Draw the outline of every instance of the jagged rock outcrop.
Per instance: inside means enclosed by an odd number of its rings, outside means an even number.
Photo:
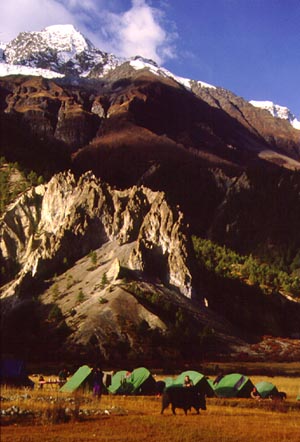
[[[199,86],[191,92],[170,77],[162,78],[145,69],[137,70],[129,63],[125,63],[101,80],[81,79],[75,85],[65,80],[48,80],[35,77],[19,77],[0,79],[0,97],[1,153],[10,162],[18,161],[22,167],[47,177],[59,171],[70,169],[78,175],[91,169],[95,175],[111,185],[123,189],[138,185],[165,192],[173,205],[179,205],[193,233],[199,236],[208,236],[244,254],[279,249],[281,254],[296,256],[299,242],[299,231],[293,220],[297,211],[299,180],[294,172],[300,168],[299,155],[299,133],[285,121],[273,118],[268,112],[257,108],[231,93],[217,88]],[[247,189],[234,191],[234,183],[245,172],[252,185]],[[219,170],[228,177],[227,182],[233,183],[230,201],[227,197],[227,189],[218,184]],[[285,215],[280,218],[282,204],[286,205],[288,200],[290,205]],[[291,255],[285,232],[289,232],[293,249]],[[290,175],[295,184],[289,190]],[[284,175],[284,184],[278,185]]]
[[[60,270],[64,263],[73,262],[107,242],[114,241],[119,245],[129,244],[127,260],[124,265],[131,269],[158,276],[165,282],[178,288],[187,298],[192,296],[192,276],[190,268],[189,244],[182,213],[168,205],[162,192],[154,192],[144,187],[134,187],[124,190],[115,190],[95,177],[92,173],[88,172],[78,179],[70,172],[56,174],[46,185],[41,185],[27,192],[8,208],[1,221],[0,230],[0,245],[2,265],[8,269],[14,266],[19,272],[13,275],[12,282],[3,288],[3,297],[22,293],[24,280],[29,277],[40,281]]]

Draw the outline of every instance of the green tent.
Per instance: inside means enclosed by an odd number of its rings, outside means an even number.
[[[167,388],[173,385],[174,385],[174,384],[176,380],[177,379],[175,379],[171,377],[166,377],[168,378],[163,379],[163,381],[165,384],[165,388]]]
[[[84,365],[79,368],[73,375],[60,389],[61,392],[66,392],[71,393],[78,389],[79,388],[86,388],[87,386],[91,387],[88,384],[89,377],[90,373],[91,375],[92,369],[86,365]]]
[[[110,385],[109,390],[112,394],[137,395],[141,395],[154,394],[156,389],[156,383],[149,370],[143,367],[134,369],[129,375],[125,370],[125,375],[121,373],[116,373],[113,377],[111,387]],[[119,376],[115,379],[116,374]]]
[[[207,381],[213,393],[211,394],[213,395],[208,397],[214,397],[215,395],[215,385],[213,380],[209,378],[207,378]]]
[[[117,372],[112,376],[111,384],[108,388],[109,393],[116,394],[117,394],[119,390],[121,391],[123,385],[127,383],[127,379],[128,379],[131,373],[126,370],[122,370]]]
[[[214,396],[214,391],[211,387],[206,377],[202,374],[196,371],[189,370],[189,371],[182,372],[174,381],[171,385],[172,386],[184,387],[183,386],[185,377],[188,376],[192,381],[194,386],[200,391],[206,394],[207,396],[212,397]],[[170,385],[166,385],[167,389]]]
[[[274,394],[278,393],[278,390],[275,385],[269,382],[263,381],[260,382],[255,385],[255,386],[258,392],[263,399],[270,397],[273,393]]]
[[[143,367],[139,367],[141,368],[136,368],[132,373],[130,377],[130,379],[133,385],[133,394],[142,394],[140,395],[154,394],[156,390],[156,382],[149,370]]]
[[[246,376],[238,373],[234,373],[223,376],[217,384],[215,384],[214,389],[216,396],[220,397],[229,398],[236,397],[243,398],[250,397],[250,394],[254,386],[251,380]]]

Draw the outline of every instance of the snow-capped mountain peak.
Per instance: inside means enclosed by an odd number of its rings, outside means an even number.
[[[251,104],[256,107],[267,110],[269,112],[270,112],[273,117],[288,120],[292,126],[296,129],[300,130],[300,123],[295,116],[287,107],[275,104],[271,101],[261,101],[251,100],[250,103]]]
[[[58,49],[68,51],[66,52],[80,53],[84,51],[94,49],[94,45],[76,29],[73,25],[67,24],[63,25],[54,25],[46,27],[41,33],[42,33],[49,46],[53,49]]]
[[[41,75],[48,78],[59,77],[67,75],[84,77],[88,76],[93,77],[101,77],[119,65],[128,62],[134,70],[147,69],[153,74],[163,77],[171,78],[186,88],[191,90],[196,86],[202,88],[214,88],[216,87],[203,82],[177,76],[163,67],[159,67],[154,61],[138,56],[133,57],[128,60],[119,58],[95,48],[93,44],[71,25],[55,25],[49,26],[38,32],[22,32],[13,40],[4,47],[2,51],[2,63],[0,63],[0,76],[12,74],[21,74],[24,69],[24,75]]]
[[[86,76],[97,65],[98,71],[103,74],[109,69],[114,67],[119,63],[117,58],[112,55],[101,51],[95,48],[93,44],[72,25],[67,24],[49,26],[38,32],[22,32],[17,37],[7,44],[3,51],[3,58],[6,65],[19,65],[28,67],[48,70],[45,76],[49,77],[49,71],[59,74],[55,76],[67,75],[76,76]],[[0,68],[0,73],[7,70],[12,74],[12,68],[6,70],[3,65]],[[35,75],[41,75],[40,71]]]
[[[70,78],[84,77],[99,78],[126,62],[135,70],[145,69],[158,76],[172,79],[186,88],[192,91],[219,89],[212,85],[201,81],[178,76],[164,68],[157,65],[154,61],[138,56],[125,60],[97,49],[86,37],[71,24],[51,25],[38,32],[21,32],[17,37],[7,44],[0,43],[0,76],[11,75],[40,75],[47,78],[51,78],[68,76]],[[249,104],[269,111],[276,118],[288,120],[294,128],[300,130],[300,123],[288,108],[277,105],[270,101],[253,101]]]
[[[31,66],[37,62],[38,55],[41,54],[45,57],[55,54],[63,54],[61,58],[70,59],[76,55],[84,51],[88,51],[94,49],[94,46],[78,31],[71,25],[55,25],[47,27],[41,31],[35,32],[22,32],[5,47],[5,61],[12,64],[23,64],[25,60],[31,62]]]

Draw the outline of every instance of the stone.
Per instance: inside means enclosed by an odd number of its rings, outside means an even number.
[[[26,276],[42,279],[49,275],[49,269],[59,269],[63,264],[63,260],[79,259],[90,251],[110,241],[115,241],[120,245],[135,243],[128,261],[129,269],[150,272],[160,264],[166,271],[164,277],[168,283],[178,288],[180,292],[189,297],[192,293],[192,275],[189,267],[188,242],[182,213],[168,204],[163,193],[136,186],[122,191],[114,189],[102,182],[88,171],[77,180],[71,172],[65,172],[54,176],[46,185],[41,185],[28,191],[9,207],[0,224],[0,250],[4,259],[13,260],[20,270],[5,292],[11,295],[21,286]],[[115,260],[108,273],[112,279],[117,278],[120,271],[120,264]]]

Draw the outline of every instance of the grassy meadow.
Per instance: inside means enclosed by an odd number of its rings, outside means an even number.
[[[272,377],[250,376],[253,382],[264,380],[270,381],[287,393],[287,401],[273,401],[267,400],[257,401],[250,399],[229,399],[207,398],[207,411],[200,411],[200,415],[196,415],[194,411],[185,416],[183,410],[177,409],[177,416],[173,416],[170,407],[160,416],[161,398],[153,396],[102,396],[100,401],[93,398],[90,392],[73,395],[62,394],[52,387],[48,386],[42,390],[27,391],[28,395],[22,391],[4,387],[1,392],[2,397],[11,398],[11,401],[2,401],[0,407],[4,409],[14,405],[39,412],[39,417],[25,418],[2,417],[1,442],[87,442],[91,441],[116,442],[133,442],[137,441],[154,442],[254,442],[300,442],[300,402],[295,401],[300,387],[300,379],[293,377]],[[69,407],[72,413],[68,423],[58,423],[59,409]],[[94,411],[89,415],[79,415],[78,410]]]

